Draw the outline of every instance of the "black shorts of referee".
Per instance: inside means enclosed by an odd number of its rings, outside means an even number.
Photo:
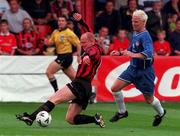
[[[72,53],[68,53],[64,54],[58,54],[57,59],[56,57],[55,62],[59,64],[65,69],[66,69],[71,65],[73,61],[73,57]]]

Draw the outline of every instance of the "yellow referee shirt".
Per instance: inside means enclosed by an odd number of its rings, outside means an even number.
[[[54,32],[52,33],[50,38],[49,41],[50,44],[54,44],[56,47],[56,53],[59,54],[72,53],[72,45],[76,46],[81,43],[80,42],[80,40],[79,39],[73,31],[68,28],[65,29],[60,31],[56,29],[57,30],[52,31]]]

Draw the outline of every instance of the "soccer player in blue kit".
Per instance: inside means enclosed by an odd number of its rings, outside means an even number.
[[[160,102],[154,95],[154,83],[155,77],[154,70],[152,66],[153,62],[153,43],[149,33],[146,29],[145,26],[148,18],[145,12],[141,10],[137,10],[133,13],[132,20],[132,24],[134,31],[131,43],[128,49],[119,53],[123,54],[121,55],[127,56],[131,58],[130,64],[126,70],[118,77],[112,86],[111,89],[116,102],[119,109],[119,111],[115,113],[115,114],[110,120],[110,122],[115,122],[119,120],[120,119],[128,117],[128,112],[125,105],[123,95],[121,91],[122,89],[132,83],[136,86],[135,87],[141,91],[147,103],[152,105],[152,106],[158,114],[155,116],[152,124],[154,127],[159,125],[161,122],[163,118],[166,113],[166,110],[162,107]]]

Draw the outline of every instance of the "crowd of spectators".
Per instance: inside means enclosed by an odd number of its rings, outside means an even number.
[[[176,55],[180,55],[180,0],[94,0],[94,31],[96,40],[100,46],[102,46],[105,55],[121,55],[117,52],[127,49],[130,42],[133,31],[131,21],[133,12],[138,9],[141,9],[147,12],[148,20],[146,28],[149,31],[154,42],[154,49],[155,55],[168,56]],[[59,16],[64,15],[68,20],[67,26],[71,29],[76,33],[79,38],[82,33],[82,26],[76,21],[72,17],[75,12],[81,13],[81,0],[0,0],[0,55],[55,55],[55,47],[53,46],[49,47],[44,44],[44,39],[51,36],[52,31],[58,28],[57,20]],[[38,26],[43,26],[46,30],[46,26],[50,27],[51,31],[45,35],[41,36],[39,28]]]
[[[179,55],[180,47],[180,33],[179,29],[180,17],[180,0],[131,0],[121,1],[115,0],[117,1],[109,0],[97,0],[95,4],[95,33],[97,33],[103,28],[101,27],[106,27],[109,35],[107,36],[111,37],[108,51],[106,51],[106,55],[120,55],[117,52],[128,48],[127,44],[131,41],[131,37],[133,32],[132,23],[131,21],[133,12],[138,9],[142,9],[147,13],[148,17],[147,25],[146,27],[148,31],[149,31],[154,43],[154,47],[155,55],[167,56],[172,55]],[[125,37],[122,38],[123,33],[125,33]]]

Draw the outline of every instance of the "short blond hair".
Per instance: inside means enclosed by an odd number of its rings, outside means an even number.
[[[144,20],[146,24],[148,17],[146,13],[142,10],[137,10],[133,12],[133,16],[138,16],[143,22]]]

